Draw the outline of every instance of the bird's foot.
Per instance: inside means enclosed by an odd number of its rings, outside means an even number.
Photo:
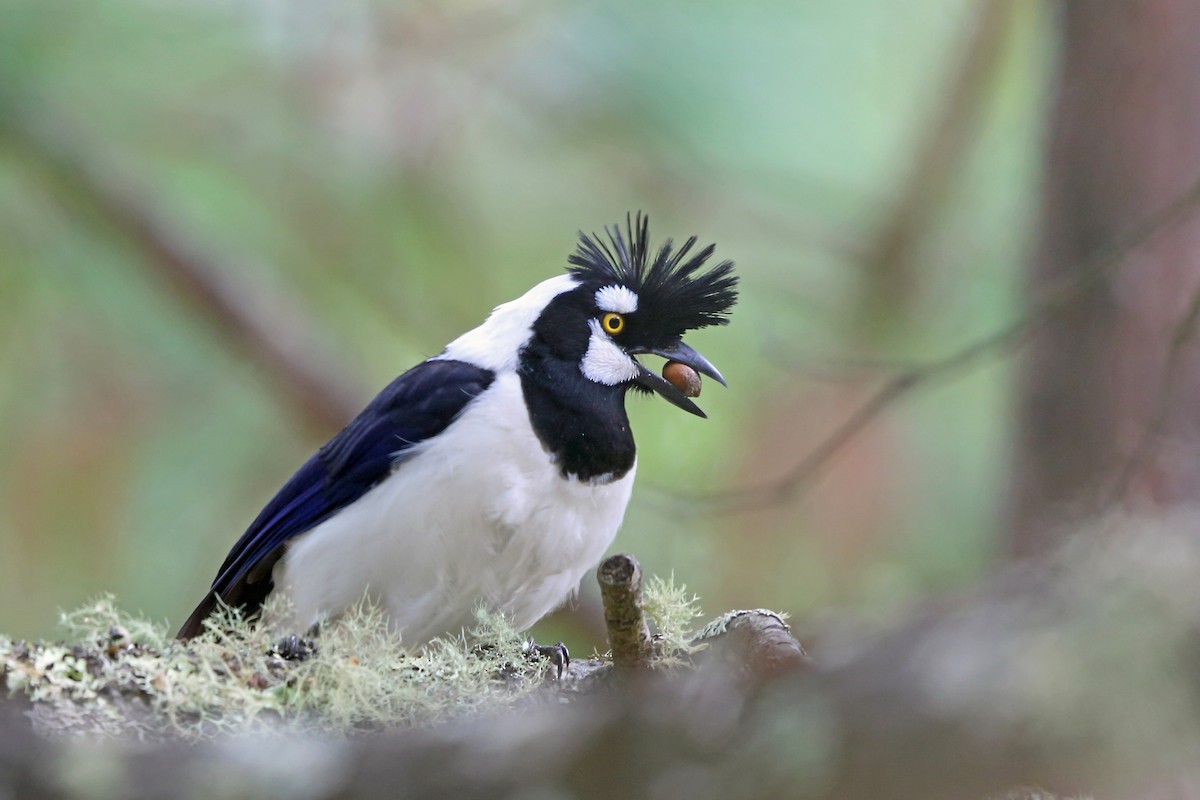
[[[570,655],[565,643],[561,642],[547,646],[538,645],[533,639],[528,639],[525,645],[526,656],[537,654],[548,659],[552,665],[556,667],[557,678],[561,679],[564,672],[570,665]]]
[[[317,650],[317,643],[313,638],[291,635],[282,638],[274,645],[272,652],[287,661],[303,661],[316,654]]]

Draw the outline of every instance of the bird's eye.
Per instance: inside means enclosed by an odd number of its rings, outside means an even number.
[[[612,334],[619,334],[623,329],[625,325],[625,320],[622,314],[615,313],[606,313],[601,320],[602,326],[607,333]]]

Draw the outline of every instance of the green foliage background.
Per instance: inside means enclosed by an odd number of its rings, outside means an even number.
[[[124,607],[179,623],[201,595],[229,546],[266,500],[322,439],[297,419],[270,379],[147,268],[144,254],[74,196],[79,189],[41,157],[47,144],[134,187],[142,201],[238,276],[290,299],[313,339],[323,342],[364,402],[390,378],[482,320],[490,308],[562,269],[578,228],[597,230],[639,208],[651,214],[653,237],[698,235],[738,263],[743,293],[731,325],[690,339],[726,373],[730,388],[706,387],[703,422],[660,402],[634,401],[632,415],[640,450],[639,484],[616,548],[636,552],[648,573],[677,574],[711,608],[769,606],[805,616],[846,605],[886,614],[916,595],[972,581],[993,557],[1005,484],[1011,365],[1004,360],[914,395],[882,418],[797,497],[749,512],[718,513],[692,496],[764,483],[785,473],[887,374],[871,364],[909,364],[944,354],[998,327],[1018,312],[1021,271],[1035,209],[1042,113],[1050,67],[1050,17],[1041,3],[1018,3],[985,88],[972,138],[921,233],[914,265],[899,284],[862,256],[893,206],[949,88],[980,4],[961,0],[866,0],[741,3],[388,2],[372,1],[0,0],[0,630],[18,636],[49,636],[58,611],[110,590]],[[577,652],[602,643],[585,601],[581,615],[550,620],[538,635],[565,635]]]

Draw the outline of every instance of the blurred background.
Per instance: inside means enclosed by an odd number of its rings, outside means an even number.
[[[638,485],[615,550],[633,551],[648,571],[687,583],[709,612],[762,605],[790,612],[801,626],[839,608],[884,620],[918,598],[972,585],[997,561],[1038,549],[1060,497],[1033,497],[1061,472],[1062,452],[1025,464],[1059,434],[1076,443],[1077,398],[1112,394],[1086,377],[1052,383],[1103,345],[1052,355],[1056,321],[1037,286],[1067,284],[1069,301],[1090,291],[1062,268],[1112,268],[1093,259],[1188,185],[1191,169],[1164,167],[1144,192],[1136,168],[1055,193],[1055,177],[1121,159],[1085,150],[1117,128],[1086,114],[1119,114],[1122,76],[1138,74],[1082,12],[1035,0],[859,0],[745,4],[371,1],[0,0],[0,629],[15,636],[52,636],[58,612],[107,590],[125,607],[178,625],[201,597],[232,542],[297,466],[390,379],[481,321],[492,307],[563,269],[579,229],[594,231],[644,209],[655,241],[697,235],[739,266],[742,296],[730,323],[689,340],[725,372],[730,388],[705,388],[706,422],[649,399],[630,403],[640,454]],[[604,641],[588,580],[578,608],[542,623],[538,635],[584,652]],[[1194,131],[1177,118],[1163,123],[1180,136],[1130,134],[1130,147],[1189,141]],[[1161,368],[1174,317],[1163,312],[1144,338]],[[1064,74],[1091,81],[1063,122]],[[1157,497],[1133,471],[1120,479],[1119,498]],[[1111,437],[1114,454],[1142,453],[1136,426]],[[1088,223],[1061,248],[1048,219],[1073,224],[1075,212]],[[1151,13],[1152,33],[1180,41],[1180,20]],[[1136,294],[1137,280],[1103,295],[1112,314]],[[1160,285],[1161,302],[1186,308],[1180,283]],[[1170,46],[1130,47],[1133,64]],[[1154,116],[1153,98],[1131,107],[1140,122]],[[1102,415],[1083,413],[1102,432],[1116,431]],[[1131,92],[1161,85],[1160,77],[1138,78]],[[1076,324],[1060,340],[1084,342]]]

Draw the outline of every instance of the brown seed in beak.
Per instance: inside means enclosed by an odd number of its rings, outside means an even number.
[[[700,374],[692,368],[678,361],[669,361],[663,366],[662,377],[689,398],[700,397],[702,385]]]

